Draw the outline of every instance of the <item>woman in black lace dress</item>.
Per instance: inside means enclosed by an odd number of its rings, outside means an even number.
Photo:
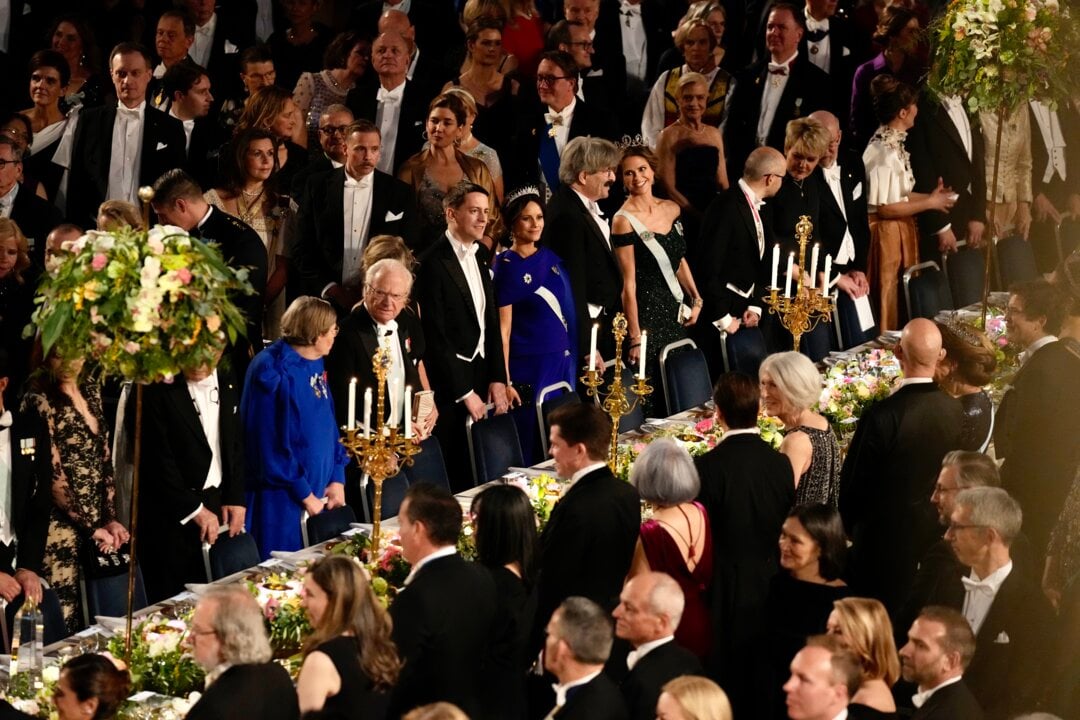
[[[759,370],[762,403],[765,413],[781,419],[787,429],[780,449],[791,461],[796,482],[795,504],[818,503],[836,507],[838,502],[841,462],[838,442],[827,420],[811,408],[818,402],[823,386],[821,375],[811,361],[801,353],[790,351],[770,355],[763,361]]]
[[[985,452],[993,432],[994,410],[992,402],[984,387],[991,382],[997,365],[995,350],[985,333],[958,322],[948,323],[937,322],[942,338],[945,357],[938,363],[935,379],[939,386],[950,395],[960,400],[964,410],[959,449],[980,452]]]
[[[304,646],[304,660],[296,683],[301,713],[320,712],[320,716],[358,720],[379,720],[386,716],[388,691],[397,681],[402,664],[391,638],[391,622],[388,614],[371,589],[369,578],[358,563],[345,556],[331,555],[313,564],[305,575],[301,601],[314,629]]]

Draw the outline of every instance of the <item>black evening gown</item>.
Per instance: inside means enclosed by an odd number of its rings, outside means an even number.
[[[341,680],[341,688],[337,694],[327,698],[320,717],[329,717],[353,720],[381,720],[386,717],[388,696],[385,692],[378,691],[362,669],[356,638],[349,636],[339,636],[323,643],[317,647],[318,651],[327,655],[332,662]]]
[[[963,407],[963,414],[960,439],[960,447],[965,450],[982,452],[988,442],[993,423],[993,406],[990,398],[985,391],[981,390],[977,392],[962,396],[959,399]]]
[[[701,145],[684,146],[675,152],[675,185],[677,190],[690,201],[692,211],[681,214],[689,257],[696,257],[701,229],[701,221],[705,212],[719,190],[716,180],[719,161],[719,149],[713,146]]]
[[[536,606],[536,598],[522,579],[504,567],[490,568],[495,583],[497,599],[494,640],[492,646],[487,691],[484,701],[489,707],[489,717],[497,717],[509,720],[522,720],[527,717],[526,688],[527,671],[532,660],[528,655],[529,636],[533,623]]]

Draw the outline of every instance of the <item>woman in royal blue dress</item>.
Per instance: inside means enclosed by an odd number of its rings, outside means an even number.
[[[494,291],[500,310],[500,323],[507,364],[507,377],[520,387],[527,386],[536,393],[549,385],[564,381],[576,388],[576,341],[575,308],[568,275],[559,257],[549,249],[538,245],[544,226],[543,202],[535,187],[528,187],[509,194],[504,213],[510,248],[497,256],[494,268]],[[522,407],[519,399],[514,414],[526,463],[540,460],[535,407]]]
[[[312,515],[344,504],[344,470],[348,456],[340,443],[333,402],[328,389],[323,360],[332,347],[337,332],[336,313],[328,302],[312,297],[301,297],[294,301],[281,318],[281,338],[256,355],[248,368],[241,408],[245,442],[247,513],[246,528],[255,540],[264,559],[274,550],[294,551],[302,547],[300,524],[303,511]]]

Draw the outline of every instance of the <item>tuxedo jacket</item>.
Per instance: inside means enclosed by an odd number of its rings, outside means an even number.
[[[574,298],[578,333],[577,346],[583,355],[587,354],[592,323],[588,307],[589,303],[603,308],[603,326],[608,326],[617,311],[621,311],[622,276],[614,256],[588,209],[574,190],[566,186],[561,186],[554,191],[547,210],[542,242],[563,260],[563,265],[569,274],[572,293]],[[600,336],[606,338],[607,334],[602,332]]]
[[[62,221],[60,213],[52,203],[36,195],[33,188],[22,183],[12,205],[10,217],[18,226],[27,240],[31,259],[36,267],[44,268],[45,246],[48,233]]]
[[[814,238],[822,243],[821,254],[823,263],[825,253],[833,257],[835,272],[866,271],[870,239],[867,198],[868,188],[863,161],[856,154],[841,151],[837,161],[840,166],[840,182],[843,211],[829,187],[822,168],[817,168],[812,177],[819,179],[819,226],[815,229]],[[839,266],[836,262],[843,238],[845,229],[850,232],[855,251],[854,260],[844,266]]]
[[[299,276],[299,285],[303,294],[318,296],[329,283],[341,283],[342,279],[345,236],[344,195],[345,169],[343,167],[310,176],[301,197],[298,223],[300,230],[292,257]],[[415,244],[417,231],[416,204],[411,188],[400,180],[377,170],[373,172],[368,238],[383,234],[402,236],[408,245]]]
[[[850,106],[853,76],[856,68],[866,57],[868,49],[858,30],[844,18],[834,15],[829,18],[829,63],[826,71],[829,79],[832,105],[829,109],[836,113],[838,117],[844,117]],[[805,32],[799,47],[800,57],[810,58],[810,43]]]
[[[846,529],[854,544],[849,565],[852,585],[855,590],[880,599],[894,616],[900,609],[913,579],[917,562],[938,536],[937,515],[929,501],[944,455],[957,447],[962,414],[961,402],[943,393],[934,383],[906,385],[887,398],[871,406],[859,421],[841,472],[840,510]]]
[[[12,424],[7,434],[10,441],[11,473],[11,516],[16,542],[9,546],[0,545],[0,572],[11,574],[14,569],[22,568],[43,574],[43,561],[49,522],[52,492],[52,465],[50,436],[44,420],[34,413],[27,413],[12,409]]]
[[[484,334],[483,358],[473,355],[480,337],[481,326],[466,278],[449,240],[444,236],[436,242],[422,256],[415,287],[422,314],[424,336],[430,361],[425,364],[433,388],[441,403],[450,403],[474,390],[484,399],[487,395],[487,385],[493,382],[506,383],[506,371],[497,305],[484,248],[480,247],[471,261],[477,263],[485,297],[483,322]],[[481,362],[484,368],[482,387],[474,387],[473,364]]]
[[[533,104],[530,112],[518,120],[517,161],[513,166],[503,163],[507,173],[512,173],[513,182],[508,187],[529,184],[538,184],[541,180],[539,157],[540,142],[548,132],[547,122],[544,117],[548,110],[543,104]],[[610,108],[604,108],[579,99],[576,103],[569,127],[568,140],[585,136],[599,137],[614,141],[617,137],[617,128]]]
[[[293,176],[290,185],[290,195],[299,202],[303,197],[308,181],[314,176],[329,172],[336,169],[329,158],[322,152],[317,151],[313,148],[307,164]]]
[[[619,688],[624,698],[631,720],[653,720],[656,716],[656,706],[663,687],[669,680],[686,675],[703,675],[704,672],[697,657],[674,641],[670,641],[652,650],[639,660],[621,682]]]
[[[230,720],[241,717],[260,718],[266,720],[298,720],[300,716],[297,694],[287,671],[275,661],[262,664],[233,665],[210,685],[185,717],[194,720]]]
[[[752,65],[737,75],[728,110],[728,117],[725,129],[724,145],[728,153],[728,176],[734,178],[741,177],[746,158],[757,145],[756,136],[764,89],[769,80],[768,62],[764,60]],[[766,145],[783,152],[786,128],[788,121],[806,116],[817,110],[831,109],[832,101],[829,92],[830,83],[828,75],[807,60],[805,54],[800,53],[790,66],[790,75],[777,105],[773,120],[766,137]]]
[[[1004,720],[1033,707],[1045,676],[1041,672],[1048,648],[1052,647],[1051,636],[1052,611],[1037,582],[1015,566],[1000,587],[976,636],[976,651],[964,675],[964,680],[988,717]],[[931,600],[931,604],[948,606],[962,611],[966,593],[961,580],[949,583],[941,583]]]
[[[357,392],[362,397],[363,389],[370,388],[377,394],[377,379],[372,368],[372,358],[382,344],[374,322],[364,304],[360,303],[343,319],[339,321],[339,333],[325,362],[330,388],[337,414],[338,426],[345,425],[347,421],[349,384],[352,377],[357,379]],[[404,384],[418,391],[422,389],[417,363],[420,359],[424,341],[419,321],[410,308],[404,308],[397,318],[398,347],[393,350],[404,359]]]
[[[983,720],[984,716],[982,709],[963,678],[960,681],[934,692],[921,708],[916,709],[911,720]]]
[[[994,430],[995,454],[1004,460],[1001,470],[1002,486],[1020,502],[1024,512],[1024,529],[1039,555],[1044,551],[1051,531],[1057,521],[1080,460],[1080,450],[1075,440],[1080,421],[1080,343],[1065,339],[1047,345],[1034,352],[1017,373],[999,408]],[[1053,422],[1046,422],[1046,418],[1054,418]]]
[[[390,609],[393,626],[393,638],[405,667],[391,695],[389,717],[399,717],[412,708],[439,701],[454,703],[470,717],[479,717],[485,676],[484,669],[490,654],[497,600],[494,581],[486,568],[465,560],[456,554],[426,562],[397,596]]]
[[[630,485],[618,479],[605,466],[587,474],[572,485],[555,506],[540,538],[540,555],[535,640],[543,637],[542,631],[552,613],[568,596],[585,596],[610,611],[615,607],[630,565],[640,526],[640,502],[636,490]]]
[[[1076,191],[1075,174],[1080,172],[1080,112],[1067,103],[1062,103],[1057,110],[1060,126],[1066,145],[1065,151],[1066,179],[1062,179],[1056,171],[1048,182],[1044,179],[1049,159],[1049,152],[1037,119],[1033,111],[1028,108],[1031,137],[1032,187],[1034,195],[1045,194],[1061,211],[1070,193]]]
[[[441,0],[412,0],[407,15],[415,29],[416,45],[421,48],[423,53],[428,53],[442,60],[446,60],[464,47],[465,39],[455,8],[455,4]],[[378,21],[384,10],[383,0],[367,0],[357,4],[351,12],[349,21],[351,29],[358,30],[364,37],[376,37],[378,33]],[[427,104],[435,95],[424,100],[426,110]]]
[[[738,184],[734,184],[709,204],[703,223],[698,257],[694,263],[694,274],[698,279],[703,305],[700,320],[710,323],[727,315],[740,319],[750,304],[761,308],[769,279],[765,273],[765,264],[760,254],[753,212],[746,195]],[[764,257],[771,259],[772,245],[770,237],[769,203],[767,201],[758,211],[762,221]]]
[[[219,172],[222,151],[232,153],[232,144],[226,144],[228,139],[212,113],[208,117],[196,118],[187,152],[188,163],[185,169],[196,179],[204,191],[219,185],[221,176]]]
[[[69,221],[84,227],[95,227],[98,206],[108,198],[109,169],[111,164],[112,135],[117,113],[116,105],[107,105],[86,110],[80,115],[75,134],[73,155],[69,175],[70,192],[68,198],[67,217]],[[152,185],[166,171],[176,167],[183,167],[186,159],[186,138],[180,121],[150,107],[148,95],[142,131],[141,153],[137,181],[140,186]]]
[[[406,80],[403,92],[393,158],[393,170],[395,175],[402,164],[422,149],[424,142],[425,125],[429,104],[434,95],[427,91],[427,85],[414,81]],[[364,83],[351,90],[346,98],[346,104],[353,113],[356,119],[366,119],[377,124],[377,93],[380,86],[378,83],[368,84]],[[455,19],[453,26],[458,27]]]
[[[950,223],[957,239],[966,238],[968,221],[986,221],[986,186],[983,139],[977,116],[968,114],[972,140],[972,152],[969,158],[958,130],[943,105],[924,98],[919,104],[918,120],[908,135],[906,145],[909,151],[916,192],[929,193],[936,187],[939,178],[960,197],[950,211],[931,210],[922,213],[917,217],[920,234],[920,254],[926,257],[938,256],[936,233]]]
[[[662,3],[657,0],[643,0],[640,4],[642,23],[645,32],[646,46],[646,72],[644,84],[646,94],[656,81],[660,56],[673,45],[672,37],[665,25],[665,9]],[[602,59],[613,58],[621,65],[625,91],[625,80],[626,76],[622,34],[619,25],[623,21],[618,0],[604,0],[600,6],[600,11],[596,24],[596,56]]]
[[[602,673],[584,685],[572,688],[567,692],[566,703],[554,712],[553,718],[559,720],[629,720],[630,717],[618,687],[608,676]]]

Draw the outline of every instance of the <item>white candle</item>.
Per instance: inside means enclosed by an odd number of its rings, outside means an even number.
[[[646,352],[647,348],[647,331],[642,331],[640,348],[638,378],[644,381],[645,377]]]
[[[819,255],[819,243],[815,243],[812,249],[812,253],[809,286],[812,290],[816,285],[816,273],[818,265]]]
[[[787,262],[786,273],[785,288],[784,297],[789,298],[791,297],[791,290],[794,259],[794,252],[790,252]]]
[[[780,251],[779,244],[775,244],[772,252],[771,281],[770,288],[778,288],[778,272]]]
[[[595,357],[597,353],[597,349],[598,333],[599,327],[598,323],[594,323],[591,331],[589,360],[588,370],[591,372],[596,370],[595,363]]]
[[[401,389],[401,382],[399,379],[395,379],[392,386],[393,392],[389,394],[388,400],[391,410],[389,414],[389,418],[393,418],[395,414],[393,408],[401,406],[395,404],[401,401],[402,396]],[[395,427],[400,423],[392,423]]]
[[[350,430],[355,429],[356,423],[356,400],[357,378],[353,377],[350,381],[348,395],[348,418],[346,427]]]
[[[823,294],[828,296],[830,289],[832,259],[831,255],[827,254],[825,259],[824,270],[824,281]]]
[[[365,438],[370,438],[372,402],[372,388],[366,388],[364,395],[364,434]]]
[[[411,385],[407,385],[405,389],[404,402],[404,435],[406,439],[410,439],[412,436],[412,419],[411,415],[412,401],[412,389]]]

